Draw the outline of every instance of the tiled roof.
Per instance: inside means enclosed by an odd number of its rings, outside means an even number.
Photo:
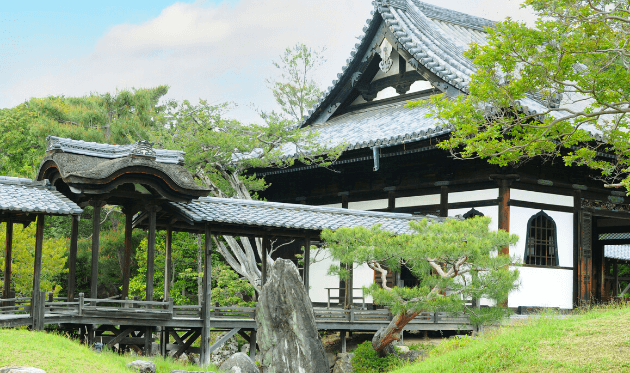
[[[630,245],[605,245],[604,247],[605,253],[605,257],[615,259],[626,260],[630,261]]]
[[[47,136],[48,146],[47,151],[58,151],[75,154],[91,156],[100,158],[113,159],[120,158],[132,155],[148,156],[155,157],[155,161],[160,163],[175,164],[184,164],[184,152],[180,151],[159,149],[152,149],[151,144],[145,141],[140,141],[136,143],[125,145],[114,145],[63,138],[52,136]]]
[[[0,211],[8,211],[34,213],[41,213],[65,215],[76,214],[80,214],[84,211],[76,204],[56,190],[47,180],[39,181],[33,181],[28,179],[0,176]]]
[[[189,203],[170,203],[183,214],[194,221],[283,228],[312,230],[335,229],[343,227],[352,227],[363,226],[368,228],[381,223],[381,228],[396,233],[412,233],[408,223],[413,220],[420,220],[427,217],[406,214],[362,211],[336,208],[301,205],[281,203],[209,197],[204,197]],[[441,221],[445,219],[431,216],[435,221]]]

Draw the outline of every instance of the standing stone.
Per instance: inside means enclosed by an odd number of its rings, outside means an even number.
[[[256,364],[251,360],[247,354],[239,352],[233,355],[223,362],[219,368],[219,372],[230,373],[259,373],[260,371]]]
[[[126,364],[127,367],[135,370],[139,373],[155,373],[156,371],[156,367],[154,361],[136,360],[134,361]]]
[[[258,329],[257,341],[262,357],[263,373],[329,373],[329,366],[327,357],[315,323],[315,317],[310,299],[305,290],[297,268],[290,260],[277,259],[272,267],[268,277],[268,281],[263,287],[256,308],[256,321]]]

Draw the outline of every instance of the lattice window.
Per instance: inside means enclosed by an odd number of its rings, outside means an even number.
[[[530,218],[527,227],[527,234],[525,256],[525,264],[545,266],[558,266],[557,239],[556,225],[553,219],[542,211]]]

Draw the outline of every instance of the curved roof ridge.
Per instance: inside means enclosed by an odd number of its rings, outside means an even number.
[[[423,2],[418,0],[410,0],[414,5],[420,9],[423,13],[429,17],[473,28],[483,29],[483,27],[491,27],[496,23],[494,21],[457,11]]]

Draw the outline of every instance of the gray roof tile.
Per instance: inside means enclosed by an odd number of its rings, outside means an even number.
[[[203,197],[190,203],[170,203],[184,215],[195,221],[202,222],[212,222],[281,228],[317,230],[363,226],[368,228],[378,224],[384,229],[399,234],[412,232],[409,226],[410,221],[424,219],[428,217],[406,214],[375,212],[281,203],[209,197]],[[431,216],[429,217],[437,222],[445,219]]]
[[[604,247],[605,253],[605,257],[615,259],[626,260],[630,261],[630,245],[605,245]]]
[[[80,214],[84,211],[76,204],[56,190],[47,180],[39,181],[33,181],[28,179],[0,176],[0,211],[8,211],[56,214],[61,215]]]

